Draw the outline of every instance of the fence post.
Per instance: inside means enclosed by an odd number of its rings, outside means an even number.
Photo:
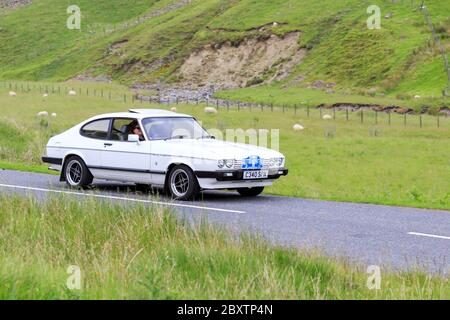
[[[437,127],[440,128],[440,115],[438,112],[437,117]]]
[[[406,127],[407,123],[407,115],[405,112],[404,117],[404,127]]]
[[[310,110],[308,105],[307,107],[307,115],[308,119],[310,115]]]
[[[349,111],[347,107],[346,109],[346,121],[350,120],[349,119]]]
[[[365,122],[364,121],[364,117],[363,108],[361,108],[361,115],[360,113],[361,119],[361,123]]]
[[[422,118],[422,114],[420,114],[419,117],[420,124],[420,128],[422,128],[423,124]]]
[[[388,124],[391,125],[391,113],[389,110],[388,115]]]
[[[378,111],[376,110],[374,110],[375,114],[375,124],[378,124]]]
[[[294,113],[296,116],[297,112],[297,104],[295,104],[294,107]]]

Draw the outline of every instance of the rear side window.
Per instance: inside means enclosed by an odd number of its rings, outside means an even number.
[[[103,119],[101,120],[97,120],[89,123],[82,127],[80,134],[83,136],[96,139],[107,139],[109,130],[110,120],[111,119]]]

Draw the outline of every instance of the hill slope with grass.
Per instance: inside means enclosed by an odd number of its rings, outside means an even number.
[[[76,1],[82,12],[81,30],[70,30],[66,28],[68,0],[35,0],[30,4],[0,13],[0,78],[28,80],[68,80],[76,77],[109,79],[127,84],[160,82],[202,85],[213,83],[227,87],[243,87],[273,83],[271,87],[282,88],[311,87],[325,90],[374,94],[439,96],[447,85],[447,78],[442,57],[417,1],[387,1],[327,0],[321,1],[293,0],[133,0],[125,2],[118,0]],[[446,0],[425,1],[440,42],[446,49],[450,49],[450,3]],[[368,6],[377,3],[381,9],[381,30],[367,29]],[[206,83],[201,79],[214,71],[218,74]],[[231,74],[231,80],[223,84],[223,74]],[[282,42],[289,35],[296,40]],[[242,62],[238,69],[232,68]]]

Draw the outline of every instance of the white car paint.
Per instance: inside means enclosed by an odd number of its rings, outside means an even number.
[[[46,148],[46,154],[43,158],[44,162],[51,163],[51,169],[62,171],[64,162],[69,155],[77,155],[84,161],[95,178],[160,186],[164,186],[166,177],[172,165],[183,164],[188,166],[196,173],[200,187],[204,189],[226,189],[268,186],[281,176],[286,175],[288,171],[282,166],[267,166],[269,159],[274,158],[285,158],[282,154],[276,151],[256,146],[222,141],[211,139],[185,139],[163,140],[149,140],[145,132],[145,141],[138,142],[116,141],[86,137],[80,134],[80,130],[87,124],[96,120],[118,118],[137,119],[142,129],[142,120],[148,118],[180,117],[187,118],[193,117],[164,110],[142,109],[128,112],[106,114],[93,117],[50,139]],[[247,157],[258,156],[267,164],[263,169],[269,171],[269,179],[251,180],[237,179],[222,181],[213,175],[233,172],[239,176],[239,171],[243,171],[239,164]],[[239,163],[234,167],[230,168],[218,168],[218,160],[232,159]]]

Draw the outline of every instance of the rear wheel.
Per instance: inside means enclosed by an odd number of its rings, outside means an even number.
[[[77,156],[73,156],[66,160],[64,168],[65,179],[67,183],[70,187],[77,188],[81,188],[89,186],[93,182],[93,177],[83,160]]]
[[[188,166],[184,165],[178,165],[172,169],[169,175],[167,187],[171,195],[174,199],[181,200],[191,200],[195,198],[199,193],[200,189],[197,179],[194,173]]]
[[[259,195],[263,192],[264,188],[265,187],[254,187],[252,188],[241,188],[237,189],[238,192],[241,196],[246,197],[254,197]]]

